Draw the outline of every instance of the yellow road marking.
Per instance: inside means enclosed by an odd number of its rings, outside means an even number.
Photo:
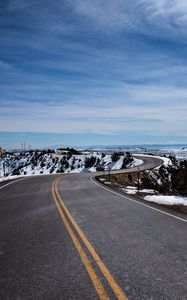
[[[63,201],[58,191],[58,189],[57,187],[59,179],[57,179],[55,183],[55,189],[56,193],[61,205],[66,213],[69,219],[78,233],[84,243],[95,261],[100,269],[102,273],[108,282],[114,293],[119,300],[128,300],[127,297],[122,290],[118,284],[104,264],[84,234],[80,228],[71,215],[69,211]]]
[[[52,194],[56,205],[62,220],[74,244],[81,258],[93,284],[97,292],[100,299],[103,300],[109,300],[109,298],[105,291],[104,287],[103,286],[95,272],[86,254],[78,240],[73,232],[59,204],[55,194],[55,180],[52,185]]]

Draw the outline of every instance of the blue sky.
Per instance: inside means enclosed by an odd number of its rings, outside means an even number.
[[[29,0],[5,0],[0,2],[0,144],[4,147],[20,147],[20,143],[25,142],[36,147],[57,144],[83,145],[96,144],[180,143],[187,143],[187,37],[187,3],[182,0],[175,1],[161,0],[110,0],[106,1],[100,0],[58,0],[54,1],[42,0],[37,1]]]

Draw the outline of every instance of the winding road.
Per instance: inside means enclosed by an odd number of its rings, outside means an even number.
[[[72,174],[41,176],[22,179],[0,187],[0,300],[29,300],[78,299],[82,300],[103,299],[162,300],[166,299],[183,300],[187,299],[187,220],[183,214],[174,212],[130,197],[121,195],[106,189],[95,183],[89,172],[79,174]],[[162,161],[149,157],[143,157],[144,163],[139,170],[150,169],[159,165]],[[137,171],[136,167],[123,172]]]

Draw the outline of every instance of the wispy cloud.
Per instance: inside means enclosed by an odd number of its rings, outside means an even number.
[[[140,32],[148,34],[153,34],[162,35],[166,34],[175,35],[182,34],[186,35],[185,27],[187,24],[187,4],[182,0],[177,1],[177,0],[172,1],[166,0],[131,0],[133,1],[119,0],[114,1],[112,0],[107,1],[102,0],[90,1],[79,0],[75,1],[70,1],[72,6],[76,13],[82,15],[87,20],[94,22],[95,28],[111,32],[111,30],[118,31],[122,30],[126,32],[130,31]],[[89,26],[92,27],[93,23]]]
[[[0,71],[3,72],[10,72],[15,71],[15,68],[11,65],[8,63],[4,61],[0,60]]]
[[[1,18],[1,24],[10,26],[14,21],[14,30],[19,28],[24,25],[23,30],[40,31],[66,36],[80,31],[85,32],[86,30],[91,31],[95,30],[111,34],[114,31],[123,31],[127,33],[130,31],[161,35],[165,34],[176,35],[181,34],[186,35],[185,27],[187,24],[187,3],[183,0],[176,0],[172,1],[166,0],[134,0],[130,1],[124,0],[110,0],[106,1],[102,0],[78,0],[76,1],[72,0],[66,1],[62,0],[58,0],[54,2],[48,1],[36,1],[10,0],[2,9],[4,17]],[[11,18],[5,18],[8,14]]]
[[[120,0],[99,0],[39,1],[11,0],[1,7],[0,30],[1,49],[0,56],[0,102],[1,106],[0,115],[0,129],[5,132],[12,131],[82,133],[86,132],[108,134],[136,133],[143,136],[146,132],[151,135],[173,135],[186,134],[187,127],[185,121],[187,106],[187,91],[186,87],[187,73],[186,53],[187,49],[187,38],[185,29],[187,24],[187,5],[181,0],[177,1],[159,0],[134,0],[130,1]]]
[[[102,107],[96,104],[93,98],[90,103],[86,104],[86,98],[82,106],[80,103],[57,103],[53,104],[45,103],[31,103],[20,101],[5,101],[2,105],[1,111],[0,126],[4,126],[4,131],[11,131],[14,123],[14,131],[20,131],[24,128],[25,131],[47,132],[80,133],[88,132],[91,133],[105,133],[109,134],[129,132],[156,134],[162,135],[171,133],[176,135],[181,134],[186,135],[186,122],[187,104],[185,100],[187,96],[187,89],[179,89],[173,88],[171,91],[166,88],[147,86],[140,86],[135,89],[126,85],[119,101],[114,105],[115,97],[109,104]],[[7,117],[11,119],[12,123],[4,122]],[[141,101],[137,101],[137,94],[140,100]],[[177,102],[181,103],[180,107]],[[133,104],[135,100],[136,105]]]

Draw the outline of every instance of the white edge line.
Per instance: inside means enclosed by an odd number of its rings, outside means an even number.
[[[97,183],[94,179],[93,181],[93,176],[90,177],[91,182],[108,191],[112,193],[122,197],[128,200],[136,203],[149,208],[156,211],[164,214],[179,220],[184,222],[187,223],[187,220],[176,216],[169,213],[163,211],[157,208],[155,208],[153,207],[138,201],[134,199],[128,198],[128,197],[114,191],[108,188],[103,186],[104,185]]]
[[[27,178],[28,177],[24,178],[17,179],[4,185],[1,187],[0,186],[0,190],[10,185],[19,181],[21,181],[27,179]]]

